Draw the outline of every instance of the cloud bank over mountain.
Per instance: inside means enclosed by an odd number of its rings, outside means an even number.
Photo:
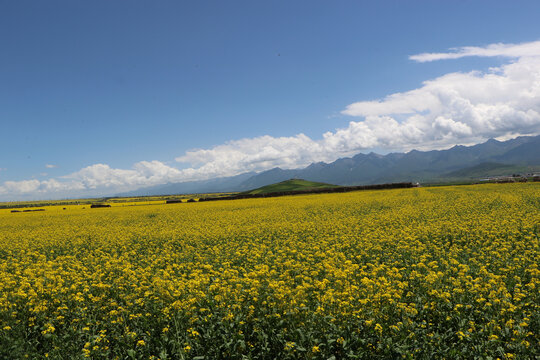
[[[115,169],[105,164],[95,164],[60,178],[45,180],[6,181],[0,187],[0,199],[22,198],[26,195],[34,197],[79,196],[88,194],[109,193],[164,183],[207,179],[220,176],[230,176],[249,171],[261,171],[275,167],[296,168],[320,161],[326,162],[374,148],[399,151],[439,149],[458,144],[473,144],[492,138],[506,139],[521,135],[535,135],[540,133],[540,41],[520,44],[492,44],[482,47],[465,47],[453,49],[445,53],[426,53],[410,56],[410,60],[422,63],[473,56],[509,58],[507,64],[484,71],[454,72],[424,82],[420,88],[389,95],[381,99],[351,103],[341,113],[354,118],[347,127],[324,133],[320,139],[313,139],[303,134],[286,137],[264,136],[235,140],[207,149],[193,149],[176,158],[179,168],[156,160],[138,162],[130,169]]]

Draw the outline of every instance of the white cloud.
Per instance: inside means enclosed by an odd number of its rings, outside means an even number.
[[[170,181],[178,181],[181,177],[181,171],[175,168],[170,167],[159,161],[142,161],[133,165],[133,169],[115,169],[105,164],[95,164],[84,168],[76,172],[63,177],[74,183],[81,183],[86,189],[109,188],[131,188],[145,185],[148,186],[163,183]]]
[[[56,168],[59,166],[52,164],[46,164],[45,167],[50,169],[51,168]]]
[[[11,181],[7,181],[0,185],[0,196],[13,198],[17,195],[32,194],[45,194],[59,192],[66,192],[78,190],[84,190],[85,188],[82,183],[74,182],[61,182],[55,179],[42,180],[32,179],[33,180]]]
[[[176,158],[177,162],[187,165],[181,170],[158,161],[142,161],[133,165],[132,169],[116,169],[104,164],[95,164],[58,179],[40,180],[8,181],[0,186],[0,196],[5,197],[20,194],[68,194],[111,193],[164,183],[206,179],[221,176],[230,176],[245,172],[266,170],[274,167],[293,168],[305,166],[318,161],[333,161],[338,158],[374,148],[403,151],[415,148],[422,150],[448,147],[457,144],[472,144],[492,138],[506,139],[520,135],[535,135],[540,133],[540,41],[522,44],[494,44],[483,47],[462,47],[448,53],[413,55],[411,59],[421,62],[472,56],[502,56],[512,58],[511,62],[484,72],[451,73],[424,82],[421,87],[409,91],[392,94],[382,99],[356,102],[346,107],[341,113],[361,119],[349,122],[347,127],[324,133],[320,139],[313,139],[303,134],[286,137],[263,136],[236,140],[207,149],[193,149]]]
[[[14,197],[20,195],[34,194],[39,195],[64,194],[73,196],[73,194],[93,194],[102,191],[114,192],[123,191],[140,187],[164,183],[171,181],[179,181],[183,178],[180,170],[168,166],[158,161],[142,161],[133,165],[133,169],[115,169],[105,164],[95,164],[84,168],[74,173],[64,176],[59,179],[37,180],[7,181],[0,185],[0,196],[8,197]]]
[[[257,171],[277,167],[289,168],[308,164],[317,158],[326,159],[327,155],[321,143],[315,141],[303,134],[294,136],[274,138],[270,136],[264,136],[231,141],[213,148],[188,151],[182,156],[175,159],[179,162],[186,163],[199,167],[182,170],[183,174],[194,179],[216,176],[234,175],[240,172]]]
[[[39,189],[40,185],[40,180],[35,180],[12,181],[6,181],[0,189],[7,193],[19,193],[34,192]]]
[[[483,47],[465,47],[456,49],[452,53],[415,55],[410,58],[421,62],[468,56],[501,56],[517,58],[514,62],[484,72],[452,73],[424,82],[420,88],[390,95],[383,99],[352,103],[341,114],[364,118],[360,121],[351,121],[348,127],[325,133],[321,140],[314,140],[302,134],[291,137],[274,138],[269,136],[233,141],[210,149],[192,150],[175,160],[199,167],[190,169],[192,176],[216,176],[222,174],[231,175],[238,172],[252,170],[257,171],[277,166],[285,168],[304,166],[315,161],[329,161],[369,148],[385,148],[389,150],[399,150],[443,148],[457,143],[471,144],[494,137],[499,138],[522,135],[532,135],[540,133],[540,41],[521,44],[494,44]]]
[[[372,146],[408,149],[413,147],[424,148],[445,146],[453,144],[479,141],[494,137],[506,137],[510,134],[516,135],[532,135],[540,133],[540,55],[536,56],[522,57],[513,62],[487,72],[451,73],[423,83],[422,87],[409,91],[390,95],[383,99],[372,101],[364,101],[351,104],[342,113],[347,115],[365,117],[366,134],[374,134]],[[383,131],[386,127],[393,136],[376,135],[376,131]],[[401,118],[400,122],[389,119]]]
[[[304,166],[315,161],[331,161],[369,148],[384,148],[390,150],[399,150],[443,148],[457,143],[470,144],[496,137],[501,137],[540,134],[540,56],[521,58],[514,62],[485,72],[452,73],[424,82],[420,88],[390,95],[383,99],[353,103],[346,107],[342,114],[364,118],[360,121],[351,121],[347,127],[323,134],[322,140],[314,140],[302,134],[291,137],[274,138],[269,136],[233,141],[212,148],[190,151],[175,160],[198,166],[191,171],[193,176],[216,176],[222,174],[232,175],[241,171],[255,171],[276,167],[290,168]]]
[[[507,44],[499,43],[493,44],[483,47],[479,47],[469,46],[449,49],[454,51],[443,53],[424,53],[410,56],[409,59],[419,62],[427,62],[448,59],[455,59],[472,56],[483,57],[498,57],[496,56],[515,58],[540,56],[540,41],[533,42],[530,42],[518,44]]]

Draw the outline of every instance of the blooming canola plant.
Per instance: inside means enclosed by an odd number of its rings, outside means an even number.
[[[79,206],[47,206],[43,212],[21,213],[0,210],[0,358],[187,359],[203,356],[207,358],[254,359],[400,358],[451,359],[478,357],[530,359],[540,355],[539,279],[540,183],[402,189],[181,204],[154,204],[96,209]]]

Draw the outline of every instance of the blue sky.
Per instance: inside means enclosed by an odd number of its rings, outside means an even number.
[[[270,168],[304,166],[314,161],[330,161],[359,152],[443,148],[459,143],[470,144],[490,138],[537,134],[540,126],[535,113],[540,105],[534,79],[519,85],[533,91],[516,97],[513,90],[521,74],[535,71],[540,53],[540,2],[536,1],[196,1],[0,1],[0,200],[60,197],[104,194],[166,182],[202,179]],[[480,92],[493,88],[491,82],[506,84],[489,98],[493,103],[459,87],[470,82]],[[426,53],[463,54],[459,56],[415,59],[411,56]],[[391,139],[383,132],[395,128]],[[472,46],[474,51],[457,48]]]

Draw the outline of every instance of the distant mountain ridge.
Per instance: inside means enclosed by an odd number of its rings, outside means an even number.
[[[408,181],[417,182],[435,182],[447,179],[455,179],[492,174],[498,170],[506,172],[532,166],[540,167],[540,136],[519,137],[503,142],[491,139],[484,143],[471,146],[462,146],[458,145],[446,150],[423,151],[413,150],[407,153],[393,153],[382,155],[373,153],[365,154],[360,153],[350,158],[341,158],[331,163],[318,162],[301,169],[286,169],[276,168],[258,173],[246,173],[231,177],[219,178],[203,181],[168,184],[141,189],[118,195],[131,196],[242,191],[250,190],[294,178],[339,185],[358,185]]]

